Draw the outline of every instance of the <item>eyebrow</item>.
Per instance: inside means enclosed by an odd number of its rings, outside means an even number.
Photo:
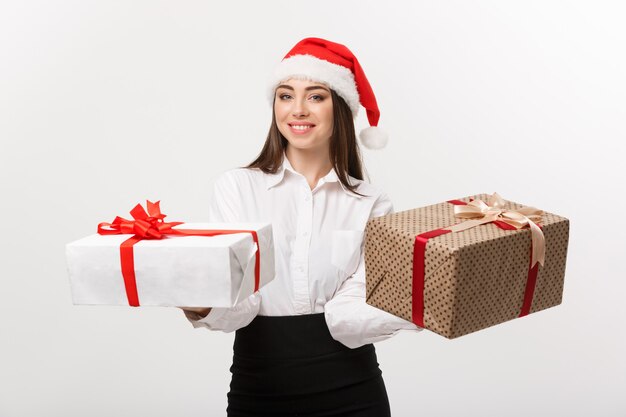
[[[309,91],[313,90],[320,89],[324,90],[328,92],[329,90],[326,88],[322,86],[310,86],[305,88],[305,91]],[[288,90],[294,91],[294,88],[288,85],[283,85],[285,84],[277,86],[277,90],[279,88],[289,89]]]

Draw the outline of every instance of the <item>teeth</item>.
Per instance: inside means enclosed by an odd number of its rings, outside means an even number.
[[[305,130],[310,128],[313,126],[303,125],[292,125],[293,128],[299,130]]]

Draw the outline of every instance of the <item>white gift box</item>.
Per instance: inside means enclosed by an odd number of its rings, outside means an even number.
[[[250,232],[213,236],[189,236],[167,235],[162,239],[144,239],[133,245],[135,279],[140,306],[231,307],[252,294],[255,286],[255,263],[256,245]],[[105,305],[129,305],[120,260],[120,244],[132,236],[128,234],[110,235],[94,234],[66,245],[66,257],[74,304]],[[253,230],[257,232],[260,252],[260,279],[259,288],[271,281],[275,276],[273,239],[271,223],[183,223],[173,229]]]

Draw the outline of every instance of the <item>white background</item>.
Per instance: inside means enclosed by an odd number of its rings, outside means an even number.
[[[204,221],[207,209],[209,184],[220,171],[248,163],[260,151],[272,114],[264,92],[271,69],[298,40],[311,35],[346,44],[357,55],[378,97],[382,126],[391,133],[386,150],[363,152],[371,181],[388,190],[397,211],[494,190],[505,198],[569,217],[571,230],[563,303],[557,307],[450,341],[431,332],[404,333],[376,345],[394,416],[626,416],[626,339],[623,334],[626,315],[624,209],[626,85],[626,7],[621,2],[489,1],[396,2],[346,1],[74,1],[3,1],[0,6],[0,203],[2,276],[0,294],[0,417],[81,416],[225,416],[233,335],[192,328],[178,309],[72,306],[63,245],[94,232],[97,223],[126,215],[136,203],[160,199],[169,220]],[[366,127],[363,108],[356,128]]]

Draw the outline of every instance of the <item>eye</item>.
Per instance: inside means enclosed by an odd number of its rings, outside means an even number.
[[[311,96],[311,98],[315,101],[322,101],[324,100],[324,96],[320,95],[316,95],[318,94]]]
[[[287,98],[291,98],[292,97],[288,94],[284,93],[278,95],[279,99],[284,100],[289,99]]]

